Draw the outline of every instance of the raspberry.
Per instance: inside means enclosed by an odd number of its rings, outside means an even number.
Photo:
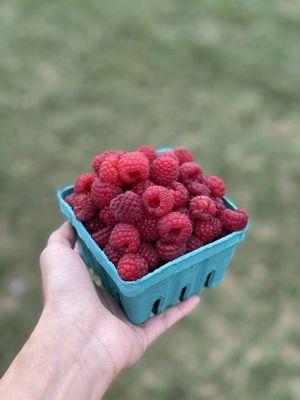
[[[106,151],[95,155],[92,161],[91,166],[93,170],[94,170],[97,175],[99,170],[99,169],[103,161],[106,157],[108,155],[114,154],[112,153],[115,151]]]
[[[103,152],[103,153],[96,154],[92,160],[91,165],[92,168],[95,172],[97,174],[99,169],[102,162],[106,156],[107,155],[105,154],[109,152]]]
[[[111,262],[116,266],[117,266],[120,259],[121,259],[122,255],[119,251],[115,249],[109,244],[107,244],[104,248],[103,250],[106,255]]]
[[[247,224],[249,216],[248,215],[243,209],[239,209],[236,211],[230,209],[226,209],[221,212],[221,219],[223,226],[224,230],[231,232],[242,230]]]
[[[188,208],[179,208],[181,209],[178,209],[175,211],[182,214],[185,215],[190,218],[190,213]]]
[[[138,254],[125,254],[120,260],[118,264],[118,268],[117,268],[119,275],[123,280],[128,281],[134,281],[140,279],[148,273],[148,266],[146,260]]]
[[[149,173],[149,162],[146,156],[139,152],[133,152],[123,155],[120,159],[118,165],[118,170],[120,178],[126,183],[130,184],[134,184],[140,181],[148,179]]]
[[[161,156],[156,159],[152,162],[151,167],[150,174],[152,181],[158,185],[166,186],[172,183],[177,180],[179,172],[178,162],[172,158],[168,156]]]
[[[142,181],[138,183],[137,183],[131,187],[131,190],[135,193],[141,196],[145,190],[149,187],[154,185],[155,184],[148,180],[144,180],[146,181]]]
[[[178,157],[176,155],[174,151],[175,150],[168,150],[170,151],[166,151],[160,152],[158,153],[157,157],[163,157],[167,156],[172,158],[179,163]]]
[[[213,241],[219,237],[222,233],[222,224],[219,218],[211,217],[208,221],[204,221],[200,220],[200,221],[196,223],[194,231],[195,231],[195,236],[200,239],[205,243],[208,243]]]
[[[211,196],[218,197],[222,197],[225,195],[226,191],[226,187],[224,181],[220,178],[216,176],[208,176],[204,178],[204,182],[203,183],[210,189],[211,195]]]
[[[126,191],[128,192],[123,193],[112,199],[110,203],[110,207],[114,214],[117,220],[121,222],[134,222],[141,219],[143,214],[142,201],[140,196],[131,191]]]
[[[158,265],[158,260],[159,262],[158,256],[154,247],[152,244],[144,242],[140,245],[138,253],[141,256],[147,261],[149,269],[149,271],[153,271]]]
[[[73,204],[73,209],[77,219],[80,221],[86,221],[94,217],[97,211],[96,207],[90,198],[89,195],[85,194],[79,194],[74,197]]]
[[[189,207],[191,215],[194,218],[199,218],[203,220],[208,220],[211,216],[215,216],[217,211],[216,205],[212,199],[206,196],[195,196],[191,201]]]
[[[105,227],[96,232],[92,234],[92,237],[97,244],[102,249],[108,244],[112,229],[111,227]]]
[[[161,186],[149,186],[145,191],[142,196],[143,205],[148,215],[153,216],[158,218],[168,213],[173,209],[174,199],[171,191]]]
[[[74,203],[74,198],[75,200],[76,194],[74,193],[69,194],[68,196],[66,196],[64,200],[72,207],[73,207]]]
[[[188,217],[181,213],[175,212],[171,212],[161,218],[158,224],[158,230],[160,238],[164,241],[168,243],[172,243],[181,244],[187,242],[187,241],[191,235],[192,231],[192,225]]]
[[[97,175],[98,174],[100,167],[102,163],[107,156],[116,155],[120,158],[121,156],[122,155],[126,153],[126,152],[119,150],[109,150],[95,155],[92,161],[91,166]]]
[[[122,182],[119,177],[118,170],[118,163],[119,157],[116,155],[109,155],[104,159],[99,169],[98,174],[99,177],[102,182],[108,182],[118,186],[122,186]]]
[[[195,250],[203,246],[204,246],[205,243],[200,239],[193,235],[191,235],[191,236],[187,243],[187,252],[190,252]]]
[[[124,223],[119,223],[114,227],[110,236],[110,245],[114,248],[120,251],[122,254],[127,253],[137,253],[138,249],[140,245],[140,236],[138,230],[132,225]]]
[[[97,217],[94,218],[89,220],[84,223],[84,225],[87,231],[91,234],[95,233],[95,232],[100,230],[101,229],[105,227],[104,223]]]
[[[156,248],[158,255],[162,260],[166,261],[170,261],[179,257],[184,254],[185,254],[186,250],[186,244],[184,243],[179,244],[171,243],[173,244],[163,242],[162,240],[158,240],[156,243]]]
[[[101,182],[99,178],[96,178],[92,185],[91,190],[91,198],[95,205],[101,208],[109,205],[111,200],[122,192],[121,188],[117,186],[107,182]]]
[[[107,226],[115,226],[118,222],[118,221],[109,205],[100,210],[99,217]]]
[[[173,182],[170,187],[172,190],[174,201],[174,209],[183,207],[187,204],[189,197],[188,191],[187,190],[183,184],[179,182]]]
[[[220,216],[222,211],[226,209],[226,207],[225,207],[223,199],[220,197],[212,197],[212,201],[213,200],[217,210],[217,214],[215,214],[219,217]]]
[[[202,172],[201,168],[197,163],[193,162],[185,162],[179,166],[179,181],[185,184],[187,184],[195,180],[200,182],[202,179]]]
[[[145,155],[148,159],[150,163],[155,159],[157,158],[157,155],[154,147],[150,146],[140,146],[136,151],[140,152]]]
[[[185,162],[190,162],[194,161],[194,157],[192,153],[190,151],[183,147],[178,147],[174,149],[174,152],[178,159],[179,163],[179,165],[183,164]]]
[[[140,233],[140,236],[142,240],[149,241],[149,242],[154,241],[158,238],[158,220],[155,218],[147,216],[144,216],[139,222],[137,227]]]
[[[84,173],[79,176],[75,182],[74,191],[76,194],[89,193],[91,188],[91,186],[94,181],[96,177],[96,175],[92,173]]]
[[[192,181],[186,185],[186,187],[191,197],[196,196],[202,196],[200,195],[208,196],[210,195],[210,191],[208,187],[198,181]]]

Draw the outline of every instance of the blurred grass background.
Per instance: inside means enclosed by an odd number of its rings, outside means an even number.
[[[252,224],[247,240],[239,249],[222,286],[204,292],[201,305],[195,313],[158,341],[139,364],[116,380],[105,399],[177,400],[260,399],[287,400],[300,398],[300,330],[299,307],[300,255],[299,250],[300,112],[300,2],[296,0],[259,1],[255,0],[188,0],[74,1],[1,0],[0,6],[0,371],[4,371],[30,332],[42,309],[38,257],[48,235],[62,220],[54,194],[58,186],[73,182],[78,174],[89,169],[89,162],[93,154],[109,148],[133,149],[140,144],[167,145],[184,145],[195,151],[198,160],[209,173],[225,177],[231,199],[251,212]]]

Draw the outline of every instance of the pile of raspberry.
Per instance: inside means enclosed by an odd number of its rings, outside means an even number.
[[[134,281],[155,270],[165,263],[203,246],[234,231],[242,230],[248,223],[248,215],[244,209],[233,210],[226,208],[223,199],[227,189],[224,182],[220,177],[204,175],[200,165],[195,162],[193,154],[185,148],[179,147],[169,151],[158,153],[150,146],[143,146],[132,152],[116,150],[103,152],[95,156],[91,165],[94,172],[81,174],[75,182],[74,191],[64,199],[72,207],[77,219],[82,222],[94,240],[116,267],[121,279],[128,281]]]

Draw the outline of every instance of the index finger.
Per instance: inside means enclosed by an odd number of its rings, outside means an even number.
[[[199,295],[194,295],[188,299],[168,309],[161,314],[152,317],[149,321],[144,324],[143,328],[146,334],[149,345],[160,336],[165,332],[172,326],[181,319],[190,314],[199,303],[200,299]]]

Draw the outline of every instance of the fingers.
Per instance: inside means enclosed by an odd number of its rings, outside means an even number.
[[[177,305],[156,316],[152,318],[147,322],[145,324],[143,328],[146,334],[149,345],[156,339],[165,332],[177,322],[192,312],[199,303],[201,297],[197,296],[193,296],[183,302],[178,303]]]
[[[57,230],[52,233],[49,238],[47,244],[48,246],[54,244],[60,244],[73,249],[75,245],[76,239],[76,233],[72,226],[69,222],[65,222],[64,224],[60,226]]]

